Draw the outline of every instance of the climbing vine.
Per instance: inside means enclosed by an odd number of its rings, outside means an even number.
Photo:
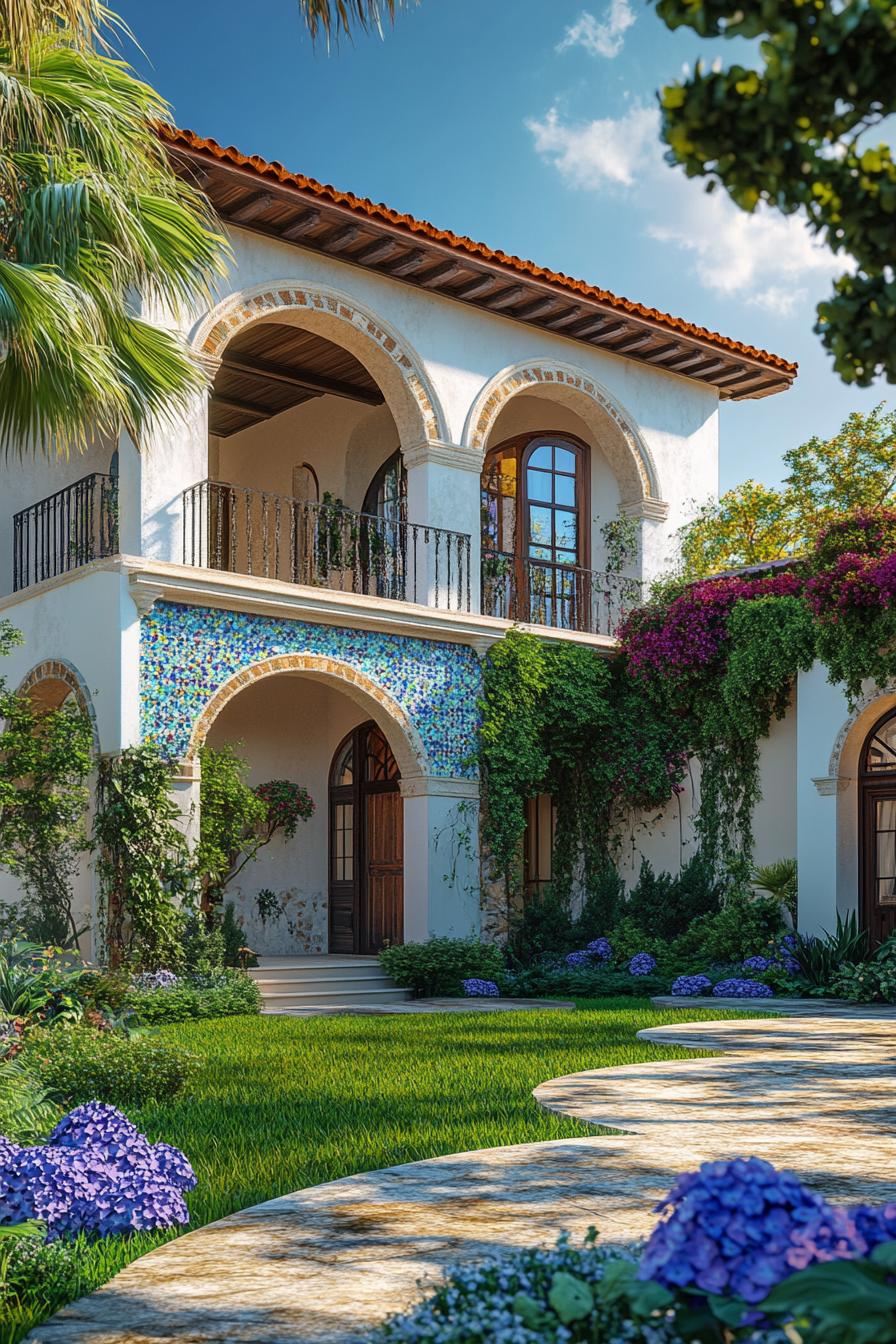
[[[633,610],[620,628],[619,657],[610,662],[593,650],[570,644],[549,644],[515,630],[493,652],[485,665],[481,761],[488,801],[483,837],[511,883],[520,879],[519,856],[525,821],[525,800],[543,792],[551,793],[558,809],[553,872],[561,892],[580,874],[587,888],[611,857],[625,815],[664,806],[681,788],[689,769],[699,778],[699,803],[695,824],[701,855],[716,870],[748,874],[752,848],[752,816],[760,796],[760,745],[775,719],[785,716],[797,674],[821,658],[833,683],[843,684],[850,700],[856,701],[867,678],[882,687],[896,677],[896,511],[863,511],[835,521],[819,537],[808,559],[781,569],[656,586],[649,602]]]

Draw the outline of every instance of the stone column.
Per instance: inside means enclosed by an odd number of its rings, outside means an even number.
[[[404,941],[421,942],[433,936],[466,937],[480,933],[479,815],[479,784],[473,780],[427,776],[412,776],[401,780],[401,792],[404,802]]]
[[[815,934],[835,929],[838,909],[838,807],[850,781],[830,774],[830,755],[836,733],[844,717],[845,703],[842,691],[828,682],[825,668],[817,662],[809,672],[799,674],[796,691],[797,733],[797,848],[799,890],[798,906],[800,932]],[[857,908],[857,891],[842,894],[844,907]]]
[[[414,524],[418,529],[416,536],[417,584],[416,600],[438,608],[466,609],[468,590],[471,611],[480,611],[480,538],[481,526],[480,493],[482,458],[478,451],[462,446],[427,441],[401,449],[407,476],[408,559],[409,581],[413,580]],[[458,573],[456,545],[452,547],[450,584],[446,543],[440,537],[438,549],[434,535],[424,536],[425,525],[467,535],[470,539],[468,572]]]

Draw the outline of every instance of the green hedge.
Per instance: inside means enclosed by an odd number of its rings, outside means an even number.
[[[165,1100],[177,1094],[194,1075],[199,1065],[199,1058],[185,1049],[145,1036],[126,1036],[110,1031],[101,1032],[89,1027],[78,1025],[36,1029],[28,1033],[21,1055],[22,1062],[43,1085],[60,1096],[66,1106],[96,1100],[124,1107]]]
[[[398,986],[414,991],[417,995],[428,997],[459,996],[463,995],[462,980],[470,978],[480,978],[495,981],[504,969],[504,960],[501,950],[494,945],[482,943],[475,939],[458,939],[436,936],[425,943],[407,943],[385,949],[379,954],[380,965]]]
[[[208,986],[185,982],[174,988],[145,990],[129,989],[124,997],[123,1010],[132,1012],[139,1022],[148,1025],[248,1014],[257,1014],[261,1007],[261,995],[255,982],[245,973],[235,970],[228,970],[216,975]]]

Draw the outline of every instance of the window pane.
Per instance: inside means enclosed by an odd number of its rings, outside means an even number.
[[[551,503],[551,494],[552,476],[549,472],[529,467],[527,474],[527,487],[530,500],[542,501],[547,503]]]
[[[542,546],[530,544],[529,551],[529,555],[531,559],[541,561],[550,561],[554,559],[553,549],[548,546]]]
[[[896,717],[893,717],[878,728],[868,746],[866,762],[866,768],[870,770],[891,770],[896,771]]]
[[[896,904],[896,799],[883,799],[876,802],[876,868],[878,895],[878,903],[886,905]]]
[[[552,539],[551,523],[552,519],[552,510],[548,508],[539,506],[529,506],[529,525],[530,539],[532,543],[550,546]]]
[[[556,504],[572,508],[575,504],[575,479],[567,476],[556,476],[554,480],[554,499]]]
[[[548,470],[552,468],[552,451],[550,445],[543,445],[533,450],[528,460],[530,465]]]
[[[574,513],[557,510],[555,514],[555,544],[558,548],[575,549],[577,544],[577,519]]]
[[[574,474],[576,465],[575,454],[569,449],[558,446],[554,449],[555,458],[554,463],[556,470]]]

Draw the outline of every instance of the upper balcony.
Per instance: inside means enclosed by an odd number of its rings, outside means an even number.
[[[453,446],[426,368],[414,362],[392,335],[350,308],[333,311],[324,298],[278,290],[297,307],[289,313],[249,308],[211,330],[224,332],[207,352],[213,371],[211,390],[188,412],[150,434],[138,453],[128,442],[91,449],[95,471],[14,514],[12,587],[17,592],[116,553],[204,573],[203,590],[215,573],[252,577],[239,601],[261,600],[262,584],[277,585],[278,601],[364,620],[385,620],[386,605],[400,624],[442,626],[445,612],[485,618],[496,638],[505,622],[609,640],[626,612],[640,600],[641,553],[619,557],[607,543],[606,524],[634,507],[639,542],[645,520],[663,520],[648,453],[619,413],[589,385],[571,387],[560,374],[527,370],[494,393],[484,384],[472,406],[455,408],[454,418],[476,428]],[[15,483],[19,502],[28,502],[28,479]],[[236,592],[230,580],[220,584],[219,601]],[[417,609],[396,613],[396,603]]]

